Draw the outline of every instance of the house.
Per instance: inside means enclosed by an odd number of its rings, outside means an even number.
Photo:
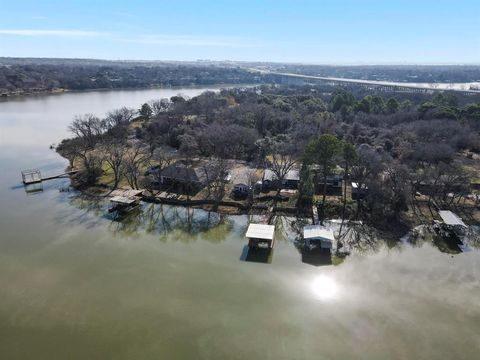
[[[368,191],[368,188],[366,184],[361,184],[356,182],[352,182],[351,185],[351,196],[353,200],[361,199],[364,198]]]
[[[207,182],[207,177],[203,168],[188,164],[184,161],[179,160],[161,170],[155,169],[150,173],[157,172],[154,174],[160,186],[178,186],[184,189],[193,190],[198,190],[204,187]]]
[[[322,225],[304,225],[303,237],[305,242],[305,248],[310,250],[315,243],[318,246],[322,249],[326,249],[330,250],[333,246],[333,242],[335,241],[333,231],[325,229]]]
[[[243,165],[241,166],[237,166],[230,172],[232,173],[231,178],[233,185],[232,192],[235,197],[240,197],[244,198],[248,196],[253,190],[257,190],[252,186],[252,182],[255,180],[255,176],[256,168],[252,168],[248,166]]]
[[[283,188],[292,189],[297,189],[300,181],[300,175],[298,169],[292,169],[288,171],[281,183],[280,182],[274,172],[270,169],[266,169],[263,176],[262,181],[262,190],[278,189],[279,187]]]
[[[426,179],[419,182],[416,186],[417,190],[422,194],[427,195],[433,195],[445,192],[469,192],[471,184],[467,179],[458,178],[457,181],[452,181],[452,177],[447,175],[443,175],[436,179]]]
[[[327,193],[335,193],[340,192],[342,188],[343,176],[336,174],[334,175],[329,175],[326,179]],[[324,188],[324,177],[320,174],[316,174],[314,178],[315,190],[316,194],[323,194]]]
[[[274,237],[275,227],[274,225],[260,224],[256,224],[250,223],[247,231],[246,236],[249,241],[248,246],[251,248],[257,248],[272,249],[274,244]]]

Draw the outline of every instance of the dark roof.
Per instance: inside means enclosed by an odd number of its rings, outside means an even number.
[[[160,172],[160,175],[166,177],[173,179],[177,181],[186,183],[191,182],[205,183],[206,177],[205,171],[201,168],[188,165],[182,161],[178,161],[173,164],[169,165]]]

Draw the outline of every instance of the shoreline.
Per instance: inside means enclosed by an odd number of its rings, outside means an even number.
[[[177,207],[194,208],[223,215],[265,215],[265,212],[269,210],[276,216],[292,216],[299,218],[313,220],[313,213],[307,209],[303,209],[296,207],[269,206],[265,204],[258,204],[248,205],[238,201],[229,201],[227,200],[217,201],[209,199],[180,199],[182,195],[168,198],[157,196],[160,194],[144,194],[146,190],[142,190],[142,193],[137,196],[139,200],[146,203],[163,204]],[[414,230],[418,225],[433,225],[424,223],[408,224],[405,222],[398,221],[394,223],[390,222],[388,228],[384,226],[376,226],[370,223],[364,223],[380,234],[386,245],[397,243],[407,234]],[[138,190],[119,188],[114,190],[96,186],[81,188],[74,186],[72,182],[70,186],[81,194],[93,199],[106,200],[114,196],[112,193],[116,192],[123,192],[136,191]],[[331,215],[324,220],[341,219],[341,214]],[[351,221],[346,218],[346,222]]]
[[[137,90],[140,91],[162,89],[182,89],[189,88],[193,89],[198,88],[217,87],[217,89],[239,87],[251,87],[265,85],[264,83],[252,84],[244,83],[240,84],[222,83],[216,83],[212,84],[201,84],[179,85],[174,86],[162,85],[147,87],[131,87],[107,88],[75,89],[67,89],[61,88],[50,90],[15,92],[0,93],[0,101],[5,100],[19,99],[33,97],[42,96],[57,95],[69,93],[82,93],[97,92],[120,91],[133,91]]]

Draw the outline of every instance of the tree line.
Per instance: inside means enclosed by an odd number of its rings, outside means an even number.
[[[281,86],[260,86],[252,88],[225,89],[218,92],[207,92],[191,99],[175,96],[169,99],[158,99],[144,104],[137,110],[122,109],[111,112],[104,120],[87,114],[76,118],[70,127],[75,138],[61,142],[58,151],[65,157],[82,161],[85,172],[84,183],[92,183],[99,174],[99,157],[113,170],[115,186],[122,175],[137,188],[140,170],[146,161],[157,164],[165,164],[168,152],[177,151],[183,158],[228,159],[246,160],[260,167],[271,167],[279,179],[294,165],[302,164],[299,206],[307,206],[312,192],[312,165],[316,165],[316,175],[324,178],[339,170],[344,177],[368,189],[368,195],[357,201],[351,218],[393,219],[415,203],[417,194],[427,188],[430,201],[447,204],[458,203],[468,195],[471,175],[463,165],[463,160],[480,151],[480,103],[448,93],[439,93],[418,99],[415,94],[410,98],[405,94],[400,97],[372,95],[361,96],[341,89],[327,93],[314,86],[289,87]],[[351,211],[344,202],[342,212]],[[325,205],[325,191],[323,191],[322,209]],[[138,122],[138,126],[131,127],[132,122]]]

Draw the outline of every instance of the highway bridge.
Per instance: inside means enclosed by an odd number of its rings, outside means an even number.
[[[469,86],[473,85],[480,86],[479,83],[452,84],[446,83],[437,83],[433,84],[429,83],[407,83],[383,81],[366,80],[342,78],[317,76],[297,74],[293,73],[277,72],[260,69],[251,68],[248,70],[267,75],[272,75],[279,78],[279,82],[291,82],[297,80],[313,80],[320,81],[328,85],[336,86],[349,85],[353,85],[386,91],[420,92],[443,91],[451,91],[469,94],[480,94],[480,89],[473,89]]]

